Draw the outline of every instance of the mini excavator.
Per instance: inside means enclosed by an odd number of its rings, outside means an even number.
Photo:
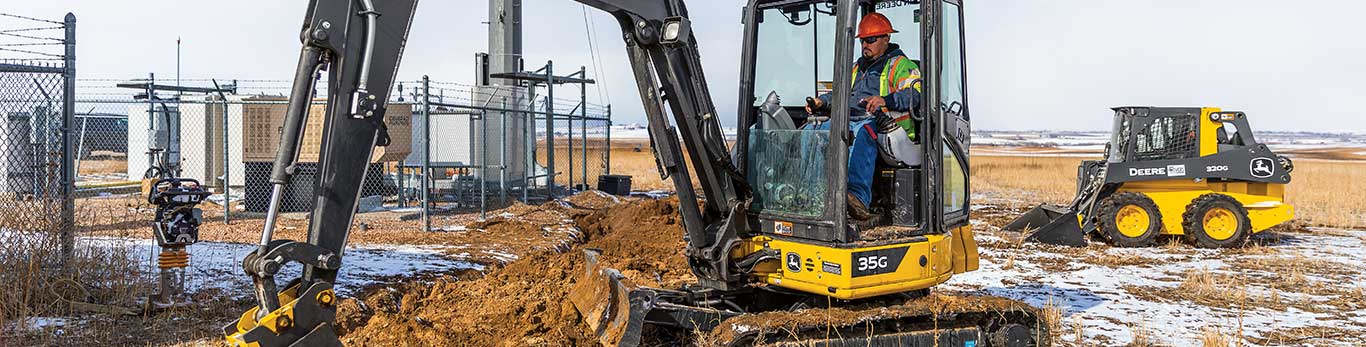
[[[962,305],[956,310],[891,310],[958,274],[978,269],[977,249],[969,221],[968,166],[969,116],[965,80],[962,0],[751,0],[744,8],[737,121],[740,130],[734,148],[729,148],[708,90],[689,16],[682,0],[576,0],[612,15],[619,23],[648,123],[660,175],[672,178],[678,195],[688,263],[698,282],[679,288],[650,288],[627,283],[620,273],[597,260],[612,255],[585,249],[586,267],[571,289],[570,300],[604,346],[639,346],[647,326],[688,332],[713,330],[730,318],[755,313],[836,307],[868,313],[858,320],[783,327],[780,335],[769,329],[736,330],[731,345],[1047,346],[1050,338],[1035,309],[1019,303],[1008,308]],[[255,283],[257,305],[224,329],[228,343],[237,346],[339,346],[333,325],[337,300],[333,288],[370,150],[384,144],[383,111],[417,1],[312,0],[302,32],[303,47],[271,181],[274,189],[259,249],[245,257],[242,267]],[[869,219],[847,218],[846,196],[848,147],[854,142],[848,119],[856,116],[847,97],[833,97],[827,111],[807,113],[803,102],[784,102],[823,92],[850,95],[857,20],[870,11],[882,12],[902,30],[903,49],[923,70],[920,105],[905,115],[878,112],[879,153]],[[271,239],[281,189],[290,177],[316,75],[325,68],[330,74],[317,188],[306,242]],[[303,274],[279,290],[273,277],[285,263],[302,263]],[[919,124],[911,135],[900,125],[909,117]],[[826,130],[805,126],[814,122],[829,122]]]

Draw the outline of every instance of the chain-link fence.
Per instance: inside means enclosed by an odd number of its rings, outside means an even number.
[[[599,174],[605,173],[609,147],[608,108],[575,99],[558,99],[562,111],[556,113],[554,186],[549,183],[544,115],[546,97],[529,104],[525,93],[502,93],[482,87],[446,82],[430,82],[424,92],[422,81],[401,82],[386,111],[385,121],[391,144],[375,149],[357,208],[362,212],[420,207],[428,200],[431,213],[462,213],[494,209],[514,201],[536,202],[572,194],[571,189],[593,189]],[[195,179],[214,193],[202,207],[206,219],[229,221],[241,218],[259,218],[268,209],[269,181],[287,102],[288,81],[242,80],[183,80],[182,84],[203,86],[191,93],[179,90],[151,77],[130,80],[110,79],[84,80],[75,130],[80,196],[109,198],[139,192],[141,180],[162,174]],[[309,111],[296,174],[282,197],[281,212],[300,213],[312,210],[325,105],[318,99]]]

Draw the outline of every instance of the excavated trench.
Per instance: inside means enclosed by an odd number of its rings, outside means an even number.
[[[475,278],[447,277],[424,283],[405,283],[391,288],[374,291],[358,300],[344,300],[339,307],[338,328],[346,345],[396,346],[425,345],[514,346],[595,346],[598,342],[582,322],[572,304],[566,299],[575,274],[584,272],[581,248],[601,248],[605,264],[620,270],[634,283],[654,286],[673,287],[693,280],[683,257],[682,226],[676,218],[677,198],[640,200],[619,203],[586,193],[567,199],[567,203],[548,203],[538,207],[544,210],[558,212],[570,219],[564,224],[578,229],[578,238],[569,249],[545,249],[522,255],[520,259]],[[470,229],[516,228],[531,234],[547,227],[541,223],[509,218],[493,223],[481,222]]]

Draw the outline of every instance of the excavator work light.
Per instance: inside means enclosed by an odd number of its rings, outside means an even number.
[[[690,23],[685,17],[672,17],[665,20],[663,26],[661,42],[667,45],[672,45],[681,42],[685,42],[690,34]]]

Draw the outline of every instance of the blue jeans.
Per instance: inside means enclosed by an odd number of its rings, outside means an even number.
[[[871,200],[871,183],[873,178],[877,156],[877,147],[872,118],[860,120],[851,120],[849,128],[855,134],[853,145],[849,148],[847,174],[847,190],[862,202],[865,206],[870,206]],[[818,126],[804,128],[819,130],[829,130],[830,124],[826,122]]]

